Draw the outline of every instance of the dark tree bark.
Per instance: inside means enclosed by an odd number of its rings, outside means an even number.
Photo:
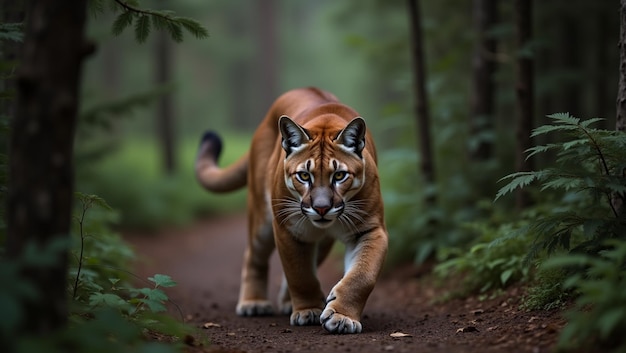
[[[7,252],[10,257],[17,258],[22,254],[27,246],[37,245],[43,249],[52,244],[67,241],[70,231],[73,191],[73,145],[78,103],[79,83],[83,58],[94,49],[85,43],[84,28],[86,16],[86,2],[82,0],[49,1],[43,0],[33,0],[28,3],[25,35],[17,79],[16,111],[12,123],[9,151],[9,179],[7,217]],[[28,267],[23,275],[32,281],[39,295],[38,301],[27,304],[23,331],[34,334],[47,333],[65,324],[67,319],[66,289],[67,251],[62,251],[54,265],[43,267]]]
[[[619,50],[620,54],[619,71],[619,75],[616,110],[616,130],[619,131],[626,132],[626,0],[620,0],[620,25]]]
[[[559,51],[562,61],[561,66],[566,69],[569,77],[562,89],[562,102],[560,107],[560,111],[565,111],[577,117],[584,117],[583,108],[584,105],[581,101],[581,84],[577,82],[575,78],[577,73],[582,71],[581,64],[581,55],[580,40],[581,34],[579,20],[570,16],[564,16],[561,22],[560,29]]]
[[[163,94],[159,100],[157,111],[158,140],[162,151],[162,158],[163,168],[166,173],[172,175],[176,170],[175,137],[174,106],[172,93],[168,91]],[[162,86],[171,82],[172,61],[172,50],[171,41],[167,32],[163,30],[157,34],[156,39],[155,55],[156,61],[156,84]]]
[[[2,1],[0,4],[2,15],[2,21],[5,23],[20,23],[24,21],[24,6],[23,1],[17,1]],[[7,61],[13,64],[17,64],[19,44],[9,40],[5,40],[0,43],[3,56],[3,60]],[[10,99],[2,99],[0,102],[1,111],[0,113],[8,117],[14,115],[14,101]],[[7,77],[3,77],[0,81],[1,89],[7,92],[15,92],[15,82],[14,77],[9,76]],[[5,146],[1,146],[2,150],[5,151]]]
[[[418,131],[418,144],[421,155],[420,169],[427,183],[430,184],[435,184],[435,170],[430,131],[430,117],[426,89],[425,57],[423,51],[423,42],[420,6],[419,0],[408,0],[410,35],[412,58],[412,63],[413,81],[415,93],[415,109]],[[426,202],[435,203],[434,195]]]
[[[626,0],[620,0],[620,33],[618,45],[619,47],[619,75],[616,110],[616,130],[623,133],[626,132]],[[618,215],[623,215],[624,211],[624,194],[620,195],[614,194],[611,199],[612,206]],[[622,177],[626,177],[626,167],[622,171]]]
[[[594,85],[593,110],[599,117],[609,118],[609,112],[607,98],[609,98],[607,77],[604,73],[607,67],[610,67],[609,62],[608,48],[615,50],[610,44],[614,42],[606,39],[611,39],[609,25],[610,19],[607,13],[604,9],[600,9],[595,17],[595,28],[596,32],[594,36],[597,42],[594,58],[595,62],[593,73],[594,73]],[[606,120],[598,122],[598,128],[607,129]]]
[[[471,107],[472,111],[471,119],[471,130],[473,137],[479,139],[478,144],[470,150],[470,157],[476,161],[484,161],[491,158],[493,141],[479,137],[481,133],[491,131],[493,127],[494,101],[494,75],[497,68],[496,55],[497,41],[487,33],[497,22],[497,0],[474,0],[474,8],[473,13],[475,25],[478,35],[478,39],[475,46],[473,56],[473,82]]]
[[[533,145],[530,136],[533,126],[534,94],[533,61],[532,57],[521,53],[523,48],[530,42],[532,35],[532,0],[515,0],[514,5],[517,48],[520,53],[517,57],[516,64],[516,100],[517,122],[516,136],[517,140],[516,155],[516,167],[517,171],[531,171],[533,167],[532,159],[526,159],[525,151]],[[528,193],[526,189],[519,189],[516,195],[516,208],[522,209],[530,205],[531,201]]]

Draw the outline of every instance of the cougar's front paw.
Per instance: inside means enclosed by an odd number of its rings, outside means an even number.
[[[338,334],[347,334],[360,333],[362,330],[362,326],[360,322],[356,320],[344,315],[337,312],[332,308],[327,305],[327,306],[320,316],[320,320],[322,325],[328,332]]]
[[[307,309],[295,311],[291,314],[290,319],[290,324],[294,326],[315,325],[320,324],[320,314],[322,310],[318,308],[310,308],[312,309]]]
[[[270,301],[266,300],[246,300],[238,303],[236,309],[236,313],[240,316],[264,316],[273,315],[273,308]]]

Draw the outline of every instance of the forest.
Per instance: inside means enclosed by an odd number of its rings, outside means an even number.
[[[0,223],[0,342],[5,352],[189,351],[185,341],[200,334],[171,313],[168,289],[177,285],[165,272],[139,280],[131,268],[138,257],[122,234],[187,228],[205,219],[218,219],[246,212],[246,190],[224,195],[207,194],[196,181],[193,166],[200,137],[206,129],[220,131],[225,142],[221,165],[233,163],[248,149],[253,132],[276,97],[292,88],[314,86],[331,92],[363,115],[375,139],[389,241],[386,271],[409,267],[424,269],[432,283],[455,283],[442,300],[497,298],[520,292],[520,308],[531,313],[557,312],[565,321],[549,351],[572,352],[626,352],[626,211],[626,1],[447,0],[430,1],[332,0],[185,0],[65,0],[0,1],[1,94]]]

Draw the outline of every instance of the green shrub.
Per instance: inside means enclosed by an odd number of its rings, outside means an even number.
[[[541,185],[540,191],[550,191],[552,195],[560,195],[561,199],[548,214],[530,221],[526,226],[516,231],[517,235],[531,236],[535,240],[526,255],[526,263],[531,263],[533,259],[542,259],[542,254],[551,255],[558,254],[545,261],[538,275],[538,284],[530,289],[525,307],[554,308],[567,301],[571,293],[576,298],[575,307],[567,313],[569,323],[562,332],[559,341],[559,346],[564,349],[577,349],[588,345],[601,346],[603,351],[626,351],[626,341],[623,337],[626,324],[626,212],[619,204],[625,202],[626,186],[624,152],[626,148],[626,135],[620,132],[597,129],[591,127],[598,119],[581,120],[566,114],[555,114],[550,116],[556,124],[543,126],[534,130],[533,136],[549,133],[561,133],[567,137],[566,141],[534,147],[529,150],[529,156],[549,151],[556,152],[556,166],[537,171],[515,173],[502,179],[511,180],[498,193],[496,199],[518,188],[524,187],[537,180]]]
[[[56,242],[44,250],[30,244],[21,258],[9,260],[0,256],[0,281],[11,286],[0,286],[0,310],[3,314],[3,319],[0,323],[0,337],[7,351],[18,352],[64,352],[68,351],[87,352],[175,352],[180,348],[178,344],[166,344],[146,341],[144,334],[146,330],[158,332],[171,338],[172,342],[180,342],[182,337],[192,333],[193,329],[170,317],[162,314],[170,301],[162,288],[174,286],[175,282],[169,276],[157,274],[147,279],[148,287],[138,288],[132,285],[126,269],[133,258],[132,251],[111,228],[111,222],[118,216],[100,197],[77,193],[77,204],[75,213],[76,227],[72,233],[71,241]],[[28,302],[41,300],[30,280],[22,275],[22,268],[36,266],[48,266],[57,261],[61,252],[68,251],[72,254],[68,271],[68,294],[70,306],[68,326],[47,336],[29,337],[19,335],[24,318],[24,307]]]
[[[533,136],[549,133],[560,133],[566,138],[562,141],[529,149],[529,157],[542,152],[556,152],[556,166],[537,171],[514,173],[502,179],[510,181],[497,193],[496,200],[518,188],[527,187],[536,180],[541,184],[535,195],[540,202],[522,213],[520,219],[515,223],[485,220],[473,225],[473,229],[478,231],[478,237],[468,252],[464,247],[448,250],[445,260],[436,268],[440,274],[465,273],[463,292],[483,292],[527,277],[530,271],[548,255],[566,251],[576,254],[597,254],[605,249],[604,243],[606,239],[624,237],[626,226],[623,212],[619,212],[611,203],[611,198],[626,192],[626,179],[622,177],[624,151],[626,147],[626,137],[619,132],[595,129],[590,126],[599,119],[582,121],[567,114],[555,114],[550,117],[555,123],[534,129]],[[535,282],[526,298],[528,308],[550,308],[558,306],[566,301],[568,291],[563,289],[561,283],[567,274],[554,270],[542,270],[537,273]]]
[[[626,330],[626,268],[626,241],[613,239],[602,242],[605,249],[593,255],[585,254],[571,254],[553,257],[546,262],[544,266],[549,269],[568,269],[570,274],[563,283],[563,289],[572,291],[577,295],[575,307],[566,313],[568,324],[563,330],[559,340],[559,347],[566,349],[578,349],[582,346],[600,346],[602,351],[621,352],[626,352],[626,340],[623,335]]]
[[[549,255],[559,249],[591,253],[597,253],[603,249],[602,241],[609,238],[622,237],[626,232],[625,213],[616,209],[612,203],[612,198],[617,196],[623,200],[626,192],[626,178],[622,175],[625,167],[624,154],[626,147],[626,137],[622,132],[594,129],[589,126],[601,119],[591,119],[582,121],[567,114],[555,114],[548,117],[554,120],[555,125],[545,125],[534,130],[532,136],[557,132],[563,133],[570,138],[563,142],[547,144],[529,149],[529,158],[538,153],[552,151],[557,153],[556,167],[535,171],[514,173],[501,179],[511,181],[497,193],[496,200],[502,196],[538,180],[541,184],[541,191],[559,192],[563,195],[561,204],[550,214],[530,222],[520,233],[536,234],[536,239],[527,256],[527,261],[532,260],[540,252],[545,250]]]
[[[522,263],[530,240],[523,237],[511,237],[507,236],[514,230],[514,225],[506,223],[500,226],[492,226],[484,222],[471,224],[466,226],[472,232],[477,235],[476,242],[467,250],[463,247],[446,248],[440,254],[445,259],[436,266],[434,272],[441,277],[448,277],[457,278],[462,282],[457,288],[457,292],[450,294],[464,296],[470,294],[486,294],[487,292],[504,288],[513,283],[529,278],[529,268]]]

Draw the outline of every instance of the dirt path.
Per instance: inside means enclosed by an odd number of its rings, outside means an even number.
[[[330,335],[319,326],[299,327],[290,326],[288,316],[253,318],[240,318],[234,312],[238,294],[242,255],[246,240],[246,222],[244,216],[239,215],[201,221],[188,228],[163,230],[158,232],[124,234],[135,248],[140,260],[135,271],[144,277],[159,273],[170,275],[179,285],[167,293],[180,306],[185,320],[198,326],[209,323],[208,328],[202,330],[212,344],[209,348],[218,352],[444,352],[548,352],[553,345],[563,324],[557,313],[538,312],[530,313],[519,310],[519,289],[512,289],[506,294],[484,302],[473,298],[437,304],[431,303],[446,290],[432,285],[428,278],[418,278],[416,269],[408,267],[385,274],[370,297],[362,319],[363,333],[356,335]],[[341,276],[341,261],[335,258],[322,266],[318,274],[326,293]],[[274,300],[280,284],[280,264],[275,253],[272,260],[271,295]],[[409,336],[397,338],[390,335],[399,332]]]

